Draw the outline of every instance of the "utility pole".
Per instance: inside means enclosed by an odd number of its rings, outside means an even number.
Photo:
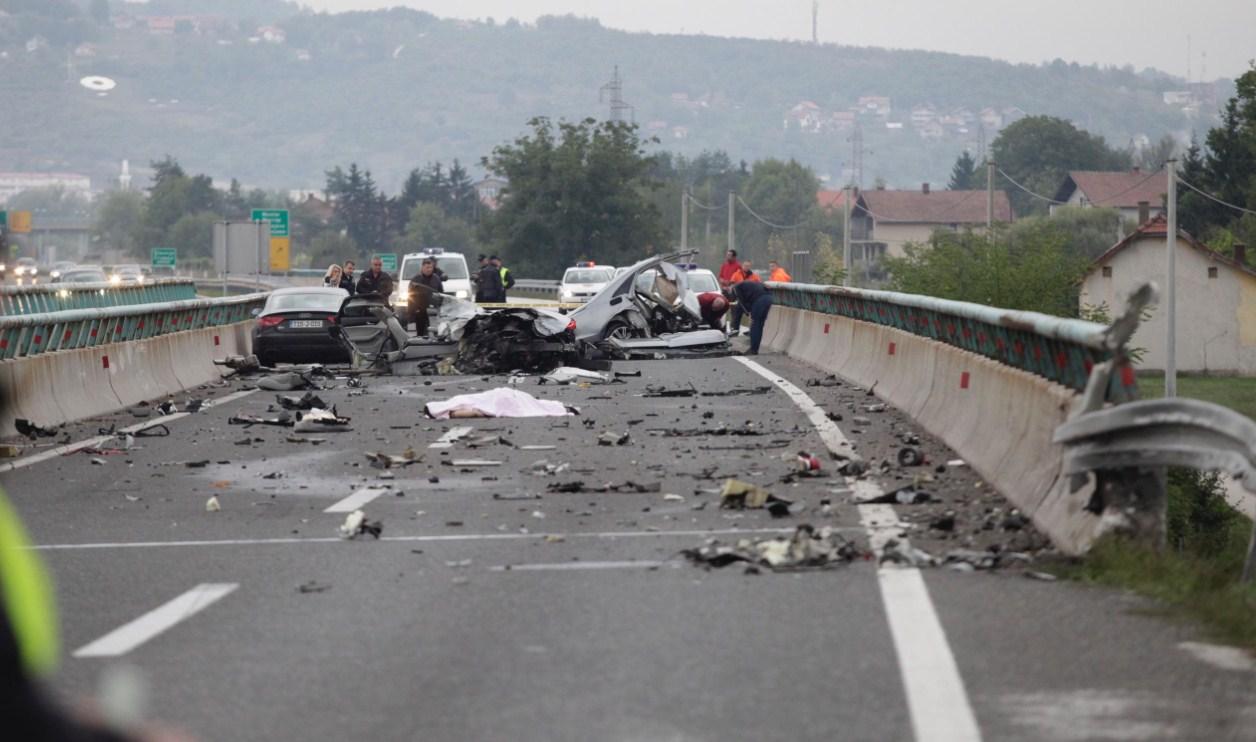
[[[727,249],[730,251],[735,251],[735,202],[736,194],[731,191],[728,194],[728,215],[727,238],[728,245]]]
[[[1175,294],[1176,270],[1177,214],[1176,193],[1177,189],[1176,166],[1176,158],[1171,158],[1166,164],[1166,171],[1168,175],[1167,192],[1167,267],[1165,298],[1166,324],[1167,330],[1165,368],[1165,382],[1164,397],[1169,398],[1176,397],[1176,298]]]
[[[843,249],[842,258],[844,271],[843,286],[850,286],[852,267],[850,263],[851,245],[851,223],[853,188],[849,183],[845,189],[843,200],[844,204]]]
[[[813,0],[812,7],[812,43],[818,46],[818,8],[819,4],[818,0]]]
[[[624,101],[622,95],[622,81],[616,64],[611,81],[603,85],[599,91],[599,103],[609,97],[609,106],[610,122],[624,122],[624,111],[630,111],[635,121],[635,108]]]
[[[987,160],[987,236],[993,238],[994,206],[994,184],[996,167],[996,163],[992,160]]]
[[[682,192],[681,235],[680,249],[682,253],[687,250],[688,244],[688,223],[689,201],[689,194],[687,188]]]

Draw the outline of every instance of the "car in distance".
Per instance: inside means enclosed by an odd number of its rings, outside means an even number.
[[[76,267],[76,263],[73,261],[56,261],[51,267],[49,273],[50,280],[57,280],[63,273]]]
[[[254,353],[263,365],[273,365],[280,362],[297,363],[344,363],[350,360],[347,351],[331,334],[330,328],[336,324],[341,305],[348,294],[344,289],[325,287],[294,287],[273,290],[262,309],[257,314],[252,336]]]
[[[140,284],[144,283],[145,278],[142,270],[140,266],[136,264],[124,264],[115,266],[109,278],[110,283],[117,284],[126,284],[131,283]]]
[[[27,257],[22,257],[16,261],[13,272],[18,285],[33,285],[37,283],[38,269],[37,261],[33,258]]]
[[[614,268],[607,266],[578,267],[566,268],[559,289],[559,302],[564,303],[586,303],[605,287],[615,274]]]
[[[68,284],[107,283],[108,279],[102,268],[88,266],[78,266],[62,272],[52,281],[59,285]]]

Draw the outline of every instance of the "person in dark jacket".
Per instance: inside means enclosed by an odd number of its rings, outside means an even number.
[[[758,354],[766,319],[773,304],[771,294],[761,281],[744,280],[733,285],[733,291],[741,308],[751,316],[751,325],[749,333],[750,344],[749,355],[754,355]]]
[[[371,269],[362,275],[359,279],[356,288],[356,294],[379,294],[387,303],[393,293],[394,281],[390,274],[383,272],[381,258],[373,257],[371,263]]]
[[[504,291],[499,270],[486,255],[480,255],[480,268],[477,274],[477,284],[475,300],[481,303],[496,303],[504,301]]]
[[[498,269],[501,279],[502,284],[501,301],[506,303],[508,294],[507,293],[515,284],[515,280],[512,273],[508,268],[504,266],[502,260],[495,255],[490,257],[490,262]]]
[[[339,287],[346,290],[350,296],[355,295],[355,280],[353,274],[355,267],[354,261],[350,259],[345,259],[339,282]]]
[[[438,293],[443,293],[443,282],[440,276],[436,271],[436,261],[431,258],[424,258],[419,272],[413,276],[409,283],[408,292],[409,299],[408,307],[414,318],[417,335],[424,336],[428,334],[429,326],[428,309],[431,303],[432,295]]]

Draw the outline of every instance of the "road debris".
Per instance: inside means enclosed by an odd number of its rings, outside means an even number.
[[[221,505],[217,496],[212,496],[206,501],[205,508],[206,512],[219,512],[221,509]]]
[[[521,390],[502,387],[482,392],[459,395],[444,401],[428,402],[423,409],[429,417],[437,419],[474,418],[565,416],[572,414],[572,410],[562,403],[548,400],[540,400]]]
[[[259,389],[269,391],[295,391],[319,387],[314,378],[315,371],[290,371],[263,377],[257,380],[256,384]]]
[[[609,483],[598,485],[586,485],[582,480],[562,483],[552,483],[547,486],[547,491],[558,493],[590,493],[631,492],[640,494],[659,493],[663,490],[660,482],[648,483],[638,483],[631,481],[627,481],[621,484]]]
[[[311,580],[297,587],[298,592],[302,594],[321,593],[330,589],[332,585]]]
[[[193,398],[186,401],[184,407],[184,411],[190,414],[194,414],[200,411],[206,405],[206,400]]]
[[[915,485],[908,485],[870,498],[855,500],[855,504],[883,504],[916,505],[934,502],[935,500],[931,493],[916,489]]]
[[[454,459],[447,464],[457,467],[485,467],[500,466],[504,463],[499,460],[471,459]]]
[[[339,535],[345,539],[354,539],[362,535],[372,535],[376,540],[380,538],[382,531],[382,523],[378,521],[367,521],[364,511],[356,510],[349,514],[339,529]]]
[[[257,356],[252,354],[247,355],[232,355],[220,360],[216,359],[212,361],[216,365],[224,366],[240,374],[246,374],[256,372],[261,369],[261,365]]]
[[[630,442],[631,438],[629,433],[625,432],[621,434],[611,431],[607,431],[599,435],[597,441],[599,446],[623,446]]]
[[[900,466],[907,467],[913,467],[921,465],[925,462],[925,456],[917,449],[909,446],[905,446],[897,452],[897,460]]]
[[[532,463],[529,468],[530,473],[537,476],[553,476],[564,472],[570,469],[570,464],[565,462],[558,464],[553,464],[548,461],[543,459]]]
[[[264,418],[248,415],[238,415],[229,417],[228,424],[235,425],[242,425],[246,427],[250,427],[254,425],[263,425],[283,427],[292,427],[294,423],[292,417],[285,412],[274,418]]]
[[[422,461],[423,457],[416,454],[413,448],[408,447],[400,455],[393,455],[382,452],[368,452],[364,454],[373,468],[388,469],[395,467],[405,467]]]
[[[331,411],[316,408],[305,412],[298,412],[293,432],[341,432],[350,430],[350,418],[338,416],[334,407]]]
[[[308,391],[304,394],[299,396],[295,395],[276,395],[276,399],[281,408],[285,410],[302,411],[314,409],[326,409],[328,406],[321,398]]]
[[[808,524],[802,524],[797,527],[791,536],[760,539],[743,539],[731,545],[712,539],[701,547],[682,551],[681,555],[693,563],[708,568],[722,568],[738,562],[779,572],[831,569],[868,556],[854,544],[827,526],[818,530]]]
[[[806,383],[806,387],[840,387],[843,385],[836,375],[827,375],[827,376],[808,379]]]
[[[594,384],[603,384],[610,383],[611,378],[602,373],[569,366],[563,366],[553,370],[540,378],[542,383],[549,382],[560,384],[569,384],[575,382],[580,382]]]

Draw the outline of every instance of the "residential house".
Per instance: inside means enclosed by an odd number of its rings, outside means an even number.
[[[257,36],[264,42],[276,44],[283,44],[286,40],[286,32],[281,28],[274,26],[262,26],[257,29]]]
[[[1194,97],[1191,91],[1167,91],[1163,93],[1163,101],[1166,105],[1177,106],[1187,106],[1194,102]]]
[[[473,184],[475,190],[480,201],[490,210],[494,210],[498,207],[503,189],[509,184],[506,179],[489,176]]]
[[[926,243],[936,229],[958,231],[964,228],[984,227],[987,220],[987,192],[983,190],[933,190],[926,182],[920,190],[868,190],[861,192],[859,201],[853,205],[855,215],[870,220],[868,239],[885,245],[885,253],[892,257],[903,257],[906,243]],[[1014,217],[1010,201],[1005,191],[997,190],[994,194],[994,220],[1009,223]]]
[[[862,115],[870,115],[879,117],[883,119],[888,118],[892,112],[890,97],[880,96],[863,96],[858,99],[856,110]]]
[[[912,126],[918,129],[932,123],[936,122],[937,118],[936,108],[931,104],[920,104],[913,107],[911,111],[910,119]]]
[[[1165,172],[1149,173],[1135,169],[1131,171],[1070,171],[1055,195],[1055,200],[1067,206],[1087,208],[1113,208],[1118,210],[1124,220],[1141,222],[1139,204],[1146,201],[1153,213],[1163,213],[1167,185]],[[1060,207],[1053,204],[1050,208],[1052,214]]]
[[[784,129],[796,128],[802,131],[819,131],[824,115],[819,106],[811,101],[802,101],[794,106],[785,113],[783,124]]]
[[[990,107],[986,107],[979,113],[978,117],[982,125],[985,129],[997,130],[1002,128],[1004,122],[1003,115],[997,110]]]
[[[1245,250],[1237,249],[1235,260],[1212,251],[1181,229],[1176,241],[1176,368],[1182,372],[1256,374],[1256,271],[1246,263]],[[1107,305],[1110,314],[1120,313],[1128,296],[1145,282],[1153,281],[1163,288],[1166,284],[1167,219],[1162,214],[1144,224],[1097,259],[1083,280],[1080,298],[1081,307]],[[1138,368],[1146,370],[1164,370],[1167,340],[1166,312],[1157,305],[1141,323],[1128,345],[1145,350]]]

